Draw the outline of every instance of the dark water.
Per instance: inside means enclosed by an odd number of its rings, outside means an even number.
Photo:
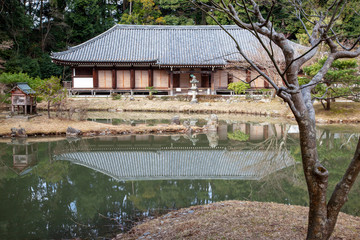
[[[24,239],[109,238],[122,231],[128,230],[134,223],[147,217],[160,215],[174,209],[226,200],[270,201],[288,204],[308,205],[306,187],[303,178],[296,128],[285,124],[247,123],[240,122],[222,122],[219,132],[199,135],[172,135],[167,136],[147,135],[107,137],[84,139],[66,139],[43,142],[39,139],[15,140],[0,144],[0,239]],[[320,157],[330,173],[329,189],[333,189],[351,158],[356,146],[357,133],[353,133],[353,129],[333,129],[329,127],[318,127],[318,139]],[[357,181],[345,206],[342,211],[354,215],[360,216],[360,185]]]

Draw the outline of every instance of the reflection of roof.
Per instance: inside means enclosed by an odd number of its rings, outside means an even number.
[[[294,164],[294,160],[286,150],[279,153],[275,151],[238,151],[216,150],[199,150],[167,150],[147,151],[143,150],[135,151],[77,152],[61,154],[55,157],[58,160],[67,160],[77,164],[85,166],[108,175],[119,180],[146,180],[169,179],[243,179],[254,180],[259,179],[271,173]]]
[[[27,94],[35,94],[35,91],[27,84],[29,83],[17,83],[17,88],[18,86],[20,90]]]
[[[56,62],[67,64],[76,63],[80,64],[93,63],[128,63],[139,64],[144,63],[156,65],[161,65],[182,66],[186,65],[197,66],[222,66],[227,64],[227,61],[233,61],[244,60],[237,51],[236,46],[232,39],[218,26],[169,26],[147,25],[120,25],[118,24],[101,34],[79,45],[72,47],[67,51],[52,53],[52,59]],[[251,32],[241,29],[237,26],[224,26],[235,38],[248,56],[253,57],[261,58],[261,54],[259,50],[261,46]]]

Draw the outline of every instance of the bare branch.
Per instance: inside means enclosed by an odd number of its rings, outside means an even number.
[[[258,75],[254,78],[252,79],[248,82],[246,83],[250,84],[257,79],[263,75],[260,74]]]
[[[235,6],[236,4],[239,8],[240,7],[244,9],[245,7],[245,6],[240,4],[238,1],[239,0],[235,0]],[[248,11],[254,14],[256,12],[254,10],[250,9],[248,9]]]
[[[342,4],[344,0],[340,0],[336,5],[335,9],[334,10],[331,18],[328,24],[327,25],[325,32],[328,32],[333,23],[335,22],[337,17],[336,18],[338,10],[340,5]],[[341,11],[340,9],[339,15],[340,15],[343,9],[343,7]]]
[[[260,75],[264,77],[275,90],[278,90],[279,88],[275,82],[270,79],[270,77],[258,68],[246,55],[242,50],[242,49],[236,39],[222,26],[214,16],[210,14],[206,11],[200,6],[195,2],[192,2],[192,3],[213,19],[224,31],[234,42],[236,44],[236,48],[237,48],[240,54]]]
[[[264,23],[259,26],[260,28],[264,26],[267,26],[269,23],[270,18],[272,15],[273,10],[275,5],[275,2],[272,2],[272,4],[266,19]],[[267,27],[271,27],[272,30],[272,27],[270,26]]]
[[[318,41],[318,42],[307,51],[303,54],[294,59],[289,63],[291,64],[288,64],[282,74],[284,75],[288,72],[287,71],[294,62],[298,60],[303,58],[304,57],[312,51],[318,47],[318,45],[323,41],[319,40]],[[312,57],[316,52],[315,50],[313,55],[312,53]],[[306,62],[305,60],[304,62]]]
[[[354,49],[358,42],[359,43],[360,41],[360,35],[355,42],[350,48],[346,48],[345,46],[341,44],[336,33],[335,32],[331,27],[330,29],[332,33],[333,33],[337,43],[338,43],[338,45],[342,47],[345,50],[350,51]]]
[[[333,89],[328,87],[328,89],[327,87],[324,93],[321,97],[318,97],[314,96],[313,99],[321,100],[326,98],[325,97],[327,94],[329,89],[333,90],[334,91]]]
[[[329,11],[334,7],[336,2],[337,2],[337,0],[333,0],[335,1],[327,8],[327,11]]]
[[[281,75],[281,71],[274,58],[273,59],[273,55],[269,52],[269,50],[265,45],[258,33],[257,30],[257,29],[254,25],[253,21],[252,21],[246,6],[245,6],[245,10],[248,18],[250,21],[251,26],[255,33],[256,37],[263,48],[267,53],[273,63],[274,66],[278,73],[284,81],[286,83],[287,83],[286,79]],[[252,1],[254,5],[255,10],[256,8],[255,12],[259,12],[260,13],[256,13],[259,18],[262,18],[261,14],[255,2],[253,1]],[[242,0],[244,5],[245,5],[245,4],[244,0]],[[233,6],[229,4],[230,8]],[[272,34],[272,31],[271,32]],[[270,40],[271,42],[271,39]]]

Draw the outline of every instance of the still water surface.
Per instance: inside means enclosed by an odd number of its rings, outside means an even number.
[[[0,143],[0,239],[24,239],[35,238],[46,239],[75,238],[109,238],[122,231],[128,230],[134,223],[146,217],[159,215],[175,209],[226,200],[270,201],[288,204],[308,205],[306,188],[302,173],[296,127],[281,123],[277,124],[233,121],[222,121],[217,133],[193,135],[141,135],[91,138],[85,139],[53,139],[43,143],[41,139],[14,140]],[[335,129],[324,126],[317,129],[320,158],[330,172],[330,188],[334,187],[351,158],[356,146],[356,133],[350,128]],[[349,201],[342,210],[353,215],[360,215],[360,186],[359,181],[353,187]]]

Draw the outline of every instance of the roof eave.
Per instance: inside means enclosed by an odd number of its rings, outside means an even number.
[[[160,64],[156,61],[158,60],[148,61],[140,61],[122,62],[108,61],[110,62],[90,61],[70,61],[55,59],[53,57],[52,61],[56,64],[69,66],[88,65],[138,65],[142,65],[146,64],[154,66],[162,67],[166,68],[177,67],[175,68],[184,67],[224,67],[227,65],[225,64],[195,64],[191,63],[187,64]]]

